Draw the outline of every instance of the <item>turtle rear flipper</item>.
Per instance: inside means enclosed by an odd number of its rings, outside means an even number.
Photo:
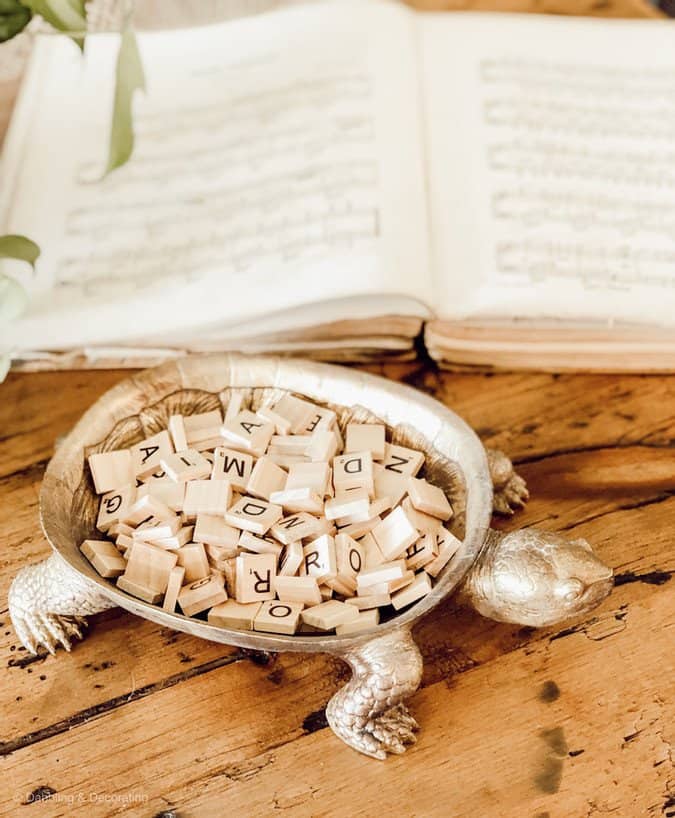
[[[417,723],[409,713],[403,701],[418,689],[422,674],[422,656],[407,627],[403,627],[361,644],[339,655],[349,663],[353,672],[351,680],[333,696],[326,708],[327,720],[337,736],[355,750],[384,761],[388,753],[403,753],[408,746],[416,741],[415,732],[418,728]]]

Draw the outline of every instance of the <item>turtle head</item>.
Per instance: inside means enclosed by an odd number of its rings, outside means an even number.
[[[585,613],[596,607],[610,593],[613,582],[613,571],[596,557],[590,545],[583,539],[569,540],[555,533],[530,528],[507,533],[491,532],[485,547],[465,582],[464,597],[483,615],[496,620],[537,627],[548,626]]]

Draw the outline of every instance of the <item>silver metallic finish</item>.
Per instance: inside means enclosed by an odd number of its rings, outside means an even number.
[[[613,572],[595,556],[589,544],[584,539],[570,540],[557,534],[532,528],[506,533],[490,531],[484,547],[460,590],[463,599],[485,617],[499,621],[536,627],[548,626],[587,613],[598,605],[611,592]]]
[[[72,639],[82,639],[82,630],[87,624],[85,617],[116,606],[107,596],[101,593],[63,560],[56,551],[50,557],[40,563],[21,569],[11,585],[8,597],[10,615],[18,638],[30,653],[36,654],[39,645],[53,654],[59,643],[69,652]]]
[[[19,640],[34,654],[40,644],[52,652],[58,643],[69,649],[71,639],[81,638],[82,616],[117,605],[157,623],[213,641],[261,650],[324,651],[343,657],[353,668],[353,678],[328,704],[327,715],[332,728],[350,746],[377,759],[413,743],[416,725],[402,701],[417,689],[421,676],[421,657],[410,635],[410,626],[460,586],[463,599],[485,615],[503,621],[545,625],[591,609],[609,592],[612,572],[594,558],[589,546],[530,529],[505,535],[487,531],[493,507],[492,478],[496,484],[495,509],[507,514],[527,500],[527,489],[505,454],[485,451],[478,438],[462,419],[433,399],[406,386],[351,369],[296,360],[228,355],[181,358],[128,378],[99,399],[60,444],[45,473],[40,498],[41,522],[55,554],[43,563],[19,571],[10,591],[10,611]],[[166,427],[170,414],[225,409],[233,394],[242,394],[253,410],[276,401],[287,390],[336,410],[341,427],[351,420],[362,422],[378,420],[388,424],[392,441],[424,451],[426,477],[443,488],[454,508],[452,531],[463,543],[425,598],[366,633],[351,637],[312,635],[283,636],[222,628],[153,606],[124,593],[98,575],[78,549],[82,541],[94,534],[98,503],[85,462],[89,453],[124,448]]]

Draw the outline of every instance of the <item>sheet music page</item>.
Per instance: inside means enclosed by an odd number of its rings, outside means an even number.
[[[199,29],[139,35],[148,91],[135,102],[136,150],[129,164],[100,181],[107,145],[116,37],[91,37],[84,65],[69,40],[50,37],[40,41],[32,93],[36,96],[23,134],[18,176],[8,179],[13,192],[5,228],[32,236],[43,248],[36,278],[24,276],[33,298],[29,313],[12,327],[10,340],[20,347],[47,349],[184,334],[194,328],[241,326],[265,313],[333,299],[388,293],[425,300],[431,293],[413,25],[410,12],[393,5],[367,2],[327,3]],[[426,311],[418,301],[410,310]],[[381,303],[369,307],[380,315]]]
[[[427,125],[434,275],[441,317],[451,319],[531,318],[570,321],[633,322],[675,327],[675,33],[670,23],[512,16],[460,14],[419,18]]]

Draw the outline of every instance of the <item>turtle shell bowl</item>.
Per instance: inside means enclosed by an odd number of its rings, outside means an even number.
[[[325,715],[333,732],[353,749],[380,760],[390,753],[401,753],[414,742],[417,725],[403,702],[420,686],[423,659],[411,636],[412,624],[455,590],[479,561],[491,517],[493,494],[486,454],[478,438],[461,418],[434,400],[406,386],[348,368],[288,359],[220,355],[186,357],[134,375],[107,392],[85,414],[59,446],[45,473],[40,498],[41,522],[54,553],[41,563],[20,569],[9,591],[9,611],[19,640],[33,654],[42,646],[53,652],[59,643],[69,650],[73,639],[80,638],[88,615],[116,606],[170,628],[213,641],[252,649],[274,651],[325,651],[339,656],[351,665],[352,677],[328,702]],[[235,395],[250,409],[273,404],[287,392],[336,411],[342,432],[349,421],[385,423],[389,441],[423,451],[426,460],[421,474],[444,490],[455,511],[450,526],[462,543],[425,597],[399,612],[382,608],[382,622],[370,631],[351,635],[304,634],[278,635],[219,627],[205,620],[169,612],[133,597],[98,575],[79,550],[83,540],[98,536],[95,527],[99,504],[86,460],[91,453],[125,448],[167,427],[171,414],[189,415],[219,408],[223,412]]]
[[[46,471],[40,495],[41,522],[48,541],[66,563],[114,604],[162,625],[217,642],[262,650],[333,651],[340,652],[401,627],[407,626],[434,607],[456,588],[472,565],[484,541],[491,516],[492,491],[485,451],[475,434],[460,417],[431,398],[412,388],[352,369],[292,359],[230,355],[186,357],[133,375],[104,394],[84,415],[59,446]],[[243,395],[243,405],[253,409],[274,404],[286,391],[336,411],[342,432],[349,421],[385,423],[388,441],[417,449],[425,454],[424,476],[444,490],[455,511],[450,527],[463,544],[425,597],[398,614],[394,611],[373,630],[353,636],[309,635],[286,636],[223,628],[138,600],[99,576],[79,550],[83,540],[98,537],[95,526],[99,504],[86,460],[91,453],[125,448],[166,428],[171,414],[188,415],[218,409],[224,412],[233,395]]]

